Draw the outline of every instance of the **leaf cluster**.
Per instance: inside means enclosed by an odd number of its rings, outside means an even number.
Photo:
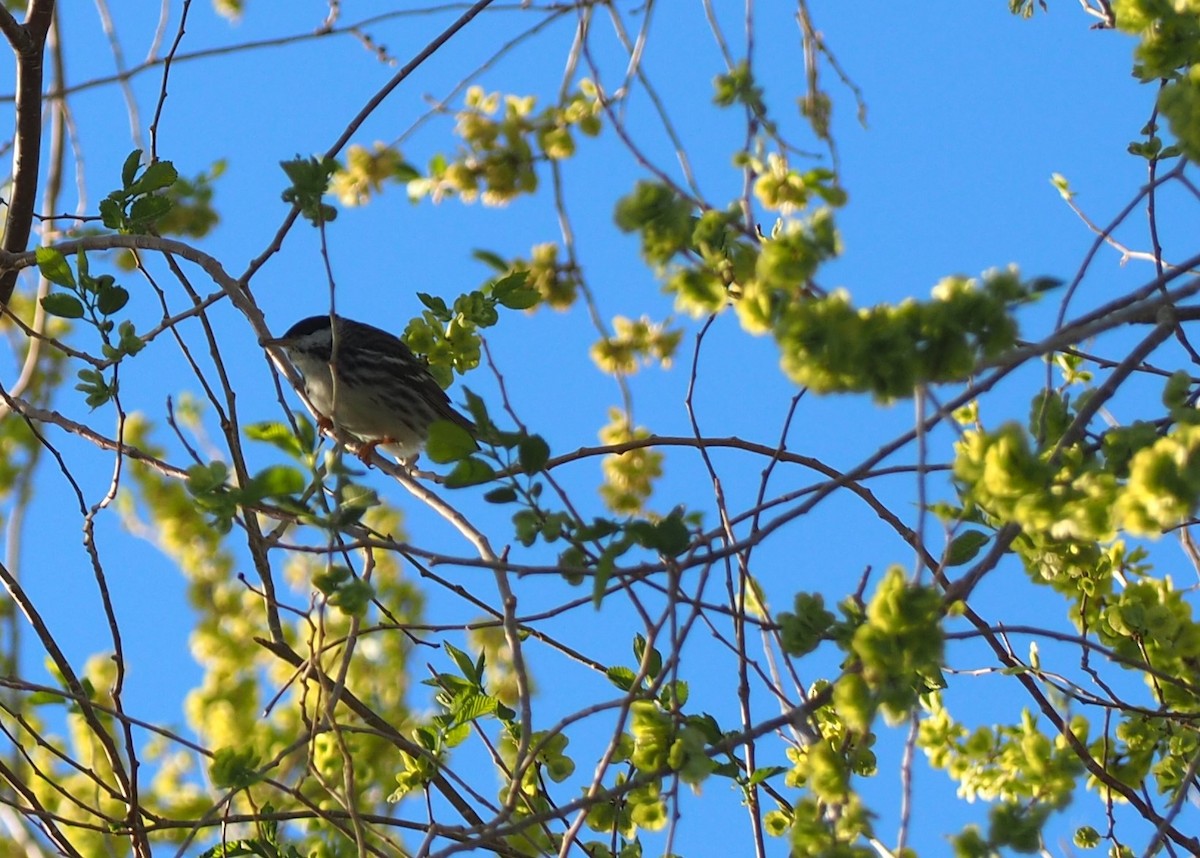
[[[297,207],[301,215],[315,226],[333,222],[337,216],[337,208],[323,202],[323,197],[329,190],[332,179],[339,166],[334,158],[311,156],[306,158],[298,155],[293,159],[279,163],[291,183],[280,195],[284,202]]]
[[[584,80],[558,103],[535,112],[535,97],[486,92],[482,87],[472,86],[466,93],[464,108],[456,115],[455,133],[463,142],[463,148],[452,158],[439,154],[431,158],[426,176],[408,181],[408,193],[414,200],[427,196],[436,202],[455,195],[467,203],[480,198],[486,205],[504,205],[520,195],[535,193],[539,184],[537,166],[539,161],[561,161],[575,155],[577,132],[592,137],[600,132],[602,109],[596,88],[590,81]]]
[[[40,273],[49,281],[64,290],[49,293],[40,299],[42,307],[50,315],[65,319],[80,320],[95,328],[101,338],[101,352],[106,363],[114,364],[126,356],[134,356],[146,345],[137,334],[133,322],[129,320],[117,322],[110,317],[124,309],[130,297],[128,291],[117,283],[111,274],[91,276],[85,251],[80,250],[76,256],[78,277],[62,253],[51,247],[38,247],[35,252]],[[87,406],[96,408],[112,399],[119,392],[115,372],[107,376],[99,367],[80,369],[77,374],[80,382],[75,388],[84,393]]]
[[[140,170],[142,149],[131,151],[124,162],[121,175],[122,187],[110,193],[99,205],[100,216],[105,227],[123,234],[144,234],[152,231],[157,223],[169,213],[173,206],[171,198],[165,192],[177,181],[178,173],[170,161],[156,160]]]
[[[1111,5],[1117,28],[1138,37],[1134,75],[1146,83],[1165,82],[1159,94],[1159,108],[1168,121],[1182,151],[1194,160],[1200,155],[1200,44],[1200,18],[1189,4],[1175,4],[1146,0],[1117,0]]]
[[[243,508],[254,508],[269,500],[298,503],[296,498],[305,488],[308,483],[297,469],[284,465],[267,466],[252,476],[245,485],[234,485],[230,480],[229,467],[222,461],[213,461],[207,464],[197,464],[190,467],[185,484],[198,508],[210,515],[212,526],[222,533],[228,532]],[[328,587],[337,589],[332,581]]]
[[[523,310],[534,306],[539,300],[538,292],[529,283],[528,273],[521,271],[514,271],[489,282],[483,288],[459,295],[450,306],[440,297],[424,293],[416,293],[425,308],[420,317],[412,319],[406,328],[403,338],[414,351],[425,356],[430,371],[443,387],[448,386],[455,372],[465,373],[478,366],[481,358],[482,330],[498,324],[500,308]]]

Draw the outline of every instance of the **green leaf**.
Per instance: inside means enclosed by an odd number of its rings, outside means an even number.
[[[742,771],[741,766],[735,763],[718,764],[712,769],[712,774],[732,780],[737,781],[741,780]]]
[[[459,488],[476,485],[490,481],[496,476],[493,468],[485,462],[474,457],[468,457],[458,462],[454,468],[445,478],[445,486],[449,488]]]
[[[115,394],[115,389],[111,387],[105,386],[94,390],[85,396],[85,404],[93,410],[110,401]]]
[[[312,579],[312,586],[326,596],[330,596],[340,587],[353,578],[353,573],[348,567],[340,565],[334,565],[321,572],[314,575]]]
[[[131,194],[148,194],[173,185],[178,178],[178,174],[172,162],[159,160],[149,165],[141,177],[131,186],[126,186],[127,191]]]
[[[422,174],[412,165],[406,162],[402,162],[395,167],[392,172],[392,176],[399,184],[406,184],[414,180],[421,178]]]
[[[443,647],[459,669],[463,677],[478,685],[482,677],[476,669],[476,662],[469,654],[444,640]]]
[[[484,494],[484,500],[489,503],[500,504],[510,503],[516,500],[517,496],[515,489],[510,486],[501,486]]]
[[[451,315],[448,307],[443,299],[437,296],[430,295],[426,293],[418,292],[417,297],[439,320],[448,321]]]
[[[605,551],[600,557],[594,568],[592,600],[594,609],[599,610],[604,597],[607,584],[615,565],[615,559],[609,551]]]
[[[633,521],[627,526],[627,531],[637,544],[666,556],[675,557],[686,551],[690,543],[690,535],[680,513],[675,512],[655,523],[643,520]]]
[[[636,675],[631,669],[623,666],[611,666],[606,671],[606,675],[610,682],[623,691],[628,691],[633,688]]]
[[[349,484],[344,487],[341,496],[340,502],[329,518],[330,525],[335,528],[342,529],[358,523],[365,512],[380,503],[377,493],[363,486]]]
[[[115,284],[115,278],[111,275],[105,274],[94,278],[88,275],[85,264],[85,268],[79,270],[79,294],[86,292],[97,294],[105,290],[112,288]]]
[[[484,249],[475,249],[472,253],[473,257],[491,267],[499,272],[505,272],[509,270],[510,266],[509,262],[498,254]]]
[[[169,212],[173,204],[167,196],[147,196],[138,198],[131,204],[128,220],[129,228],[142,228],[151,224]]]
[[[687,716],[686,722],[688,726],[700,731],[704,737],[706,742],[711,744],[717,742],[723,737],[723,733],[718,722],[711,714],[705,713],[698,715]]]
[[[463,723],[494,714],[497,710],[498,702],[496,698],[482,693],[473,693],[456,700],[455,711],[456,718]]]
[[[527,547],[534,543],[540,531],[540,521],[536,513],[530,509],[522,509],[513,515],[514,534],[518,541]]]
[[[331,178],[338,168],[336,160],[326,157],[315,157],[305,158],[298,156],[293,160],[281,162],[281,166],[292,183],[281,195],[284,202],[298,206],[302,215],[315,225],[333,221],[337,215],[337,210],[321,201],[326,192]]]
[[[40,299],[40,303],[47,313],[60,318],[73,319],[83,318],[86,309],[77,297],[64,293],[50,293]]]
[[[260,498],[277,497],[298,494],[305,489],[307,482],[298,470],[289,466],[281,465],[274,465],[268,467],[254,476],[251,481],[252,491]]]
[[[502,305],[510,309],[519,310],[528,309],[538,304],[541,300],[541,294],[535,289],[531,287],[512,293],[501,301]]]
[[[517,271],[502,278],[492,285],[492,293],[496,300],[502,305],[510,309],[527,309],[536,305],[541,299],[540,291],[528,283],[529,276],[527,271]]]
[[[328,600],[330,604],[338,608],[344,615],[360,617],[365,614],[375,594],[373,586],[368,582],[360,578],[354,578],[337,588]]]
[[[119,202],[111,198],[106,198],[99,203],[99,210],[103,224],[107,229],[118,230],[123,229],[126,223],[125,216],[123,209]]]
[[[785,652],[795,656],[802,656],[816,649],[825,638],[827,633],[836,621],[836,617],[824,607],[824,598],[821,593],[798,592],[794,599],[794,612],[779,612],[778,617],[781,644]]]
[[[98,291],[96,308],[104,315],[110,315],[119,311],[125,307],[130,297],[129,292],[121,286],[109,286]]]
[[[310,452],[315,451],[320,440],[315,425],[307,413],[293,410],[292,415],[298,430],[298,437],[304,450]]]
[[[662,668],[662,655],[656,648],[650,647],[647,662],[647,674],[652,680],[658,676]],[[647,640],[642,634],[637,634],[634,639],[633,648],[635,657],[640,665],[646,658]]]
[[[1101,843],[1101,836],[1097,830],[1091,826],[1086,825],[1077,829],[1072,840],[1078,848],[1090,849],[1098,847]]]
[[[575,533],[578,540],[585,541],[598,540],[617,532],[620,528],[617,522],[610,519],[596,517],[591,524],[580,526]]]
[[[125,354],[131,356],[135,355],[145,347],[146,343],[137,335],[135,327],[131,321],[125,320],[120,323],[118,327],[119,343],[120,350]]]
[[[74,387],[85,394],[85,402],[90,408],[95,409],[109,401],[116,393],[117,387],[115,381],[110,386],[103,374],[96,370],[90,369],[82,369],[76,375],[82,382]]]
[[[267,443],[294,457],[299,457],[302,451],[299,441],[288,425],[277,421],[264,421],[248,425],[244,429],[244,434],[248,439]]]
[[[482,433],[494,428],[493,424],[488,413],[486,404],[482,398],[465,387],[463,391],[468,411],[481,434]]]
[[[518,459],[525,474],[533,474],[542,471],[549,458],[550,450],[545,440],[540,435],[530,435],[523,438],[518,447]]]
[[[273,853],[257,839],[248,839],[244,840],[227,841],[217,845],[201,853],[199,858],[246,858],[251,855],[255,858],[263,858],[263,856],[270,856],[274,858]]]
[[[35,256],[40,273],[48,280],[57,285],[73,289],[76,285],[75,276],[62,253],[52,247],[38,247],[35,251]]]
[[[674,513],[657,523],[656,528],[655,547],[663,554],[667,556],[676,557],[685,552],[690,544],[690,535],[681,515]]]
[[[772,777],[785,773],[788,769],[782,766],[758,767],[751,775],[747,782],[749,786],[753,786],[762,783]]]
[[[219,789],[244,789],[261,780],[261,776],[257,771],[260,757],[251,749],[238,750],[226,747],[217,750],[209,767],[209,774],[213,785]]]
[[[200,495],[210,493],[219,488],[223,487],[228,476],[228,468],[223,462],[215,461],[208,464],[195,464],[188,468],[188,474],[186,485],[189,491],[194,495]]]
[[[1185,370],[1177,370],[1168,380],[1164,388],[1162,399],[1163,404],[1171,409],[1182,408],[1186,407],[1186,402],[1191,385],[1190,375]]]
[[[471,735],[471,727],[470,723],[463,723],[447,730],[443,737],[443,742],[445,747],[450,748],[458,746]],[[496,710],[498,711],[503,708],[496,702]],[[296,856],[296,858],[301,858],[301,856]]]
[[[1064,283],[1063,279],[1047,276],[1040,276],[1029,280],[1026,285],[1030,292],[1034,294],[1038,294],[1061,287]]]
[[[955,537],[947,550],[945,563],[946,567],[958,566],[971,561],[990,540],[990,536],[978,530],[967,530]]]
[[[478,446],[470,432],[460,425],[447,420],[434,420],[430,427],[429,437],[425,445],[425,450],[430,459],[437,463],[442,464],[464,460],[477,450]]]
[[[428,725],[423,725],[414,729],[413,734],[413,738],[424,748],[429,751],[434,752],[438,750],[440,744],[440,740],[436,729]]]
[[[682,680],[665,683],[660,696],[660,701],[663,708],[668,710],[681,709],[687,702],[690,692],[688,683]]]
[[[127,157],[124,162],[122,169],[122,188],[129,189],[135,178],[141,161],[142,149],[134,149]]]

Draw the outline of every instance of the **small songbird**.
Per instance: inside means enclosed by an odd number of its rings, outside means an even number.
[[[415,355],[399,338],[374,326],[337,316],[317,315],[298,321],[283,336],[265,341],[264,345],[281,347],[304,379],[306,396],[325,427],[332,425],[362,440],[366,445],[359,455],[366,461],[377,445],[403,461],[411,461],[427,440],[431,423],[439,419],[451,421],[474,435],[475,425],[451,406],[449,398],[429,371],[426,362]]]

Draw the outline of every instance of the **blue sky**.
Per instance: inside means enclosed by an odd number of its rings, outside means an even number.
[[[816,26],[867,102],[866,127],[857,122],[852,94],[825,68],[824,83],[836,100],[834,124],[849,205],[838,214],[845,253],[817,276],[823,287],[846,286],[860,304],[925,296],[940,277],[1017,263],[1025,273],[1071,279],[1094,238],[1049,183],[1052,173],[1064,173],[1091,218],[1106,223],[1145,181],[1145,164],[1124,152],[1150,113],[1155,93],[1130,77],[1132,39],[1093,29],[1076,4],[1060,1],[1030,22],[1010,16],[1003,1],[906,4],[903,9],[843,1],[811,4]],[[350,37],[176,64],[162,118],[158,152],[190,176],[228,158],[216,195],[223,222],[202,245],[236,275],[266,246],[286,213],[279,160],[323,151],[392,72]],[[533,243],[558,240],[558,223],[545,194],[499,210],[451,203],[411,205],[394,185],[367,208],[343,211],[328,233],[340,312],[399,332],[420,309],[417,290],[450,297],[481,284],[490,274],[470,253],[478,247],[525,257]],[[619,391],[587,358],[595,332],[581,307],[569,313],[511,314],[488,338],[520,416],[560,453],[591,445]],[[198,673],[187,651],[188,614],[178,573],[109,515],[101,518],[101,545],[122,561],[114,583],[131,653],[129,707],[143,717],[183,722],[176,701]],[[612,227],[613,204],[645,175],[610,136],[581,143],[578,157],[563,167],[580,255],[603,315],[669,316],[674,308],[637,257],[637,241]],[[699,3],[657,4],[644,65],[671,108],[706,195],[723,202],[741,182],[729,159],[742,131],[711,106],[711,81],[720,61]],[[866,568],[911,563],[911,551],[853,500],[833,498],[755,557],[775,609],[785,609],[798,588],[844,595]],[[778,370],[778,353],[770,339],[748,337],[726,313],[706,336],[695,406],[705,435],[776,443],[794,387]],[[34,508],[23,557],[31,589],[77,659],[105,647],[107,641],[73,516],[61,514],[65,486],[51,474]],[[354,143],[394,142],[488,54],[530,22],[512,9],[486,14],[419,69],[363,126]],[[845,469],[912,424],[912,403],[883,407],[861,398],[808,396],[798,409],[788,447]],[[328,306],[317,232],[300,223],[251,286],[274,332]],[[113,187],[131,142],[121,93],[108,87],[81,94],[74,103],[90,209]],[[782,4],[759,3],[757,15],[783,23],[759,31],[756,65],[767,96],[793,142],[815,149],[793,111],[804,73],[798,34]],[[574,29],[569,16],[482,75],[484,88],[553,98]],[[269,4],[254,3],[233,27],[202,4],[194,4],[182,51],[307,31],[320,23],[322,4],[306,4],[287,21]],[[688,332],[673,370],[644,372],[631,379],[637,421],[664,435],[689,433],[683,402],[697,324],[677,317]],[[247,325],[227,306],[215,314],[230,351],[244,422],[279,418],[267,364]],[[912,844],[938,855],[945,834],[985,814],[953,800],[953,786],[942,774],[920,770]],[[178,355],[163,346],[126,368],[127,405],[162,421],[165,397],[197,388]],[[676,850],[702,856],[726,830],[746,831],[736,796],[712,781],[700,805],[689,798]],[[548,629],[570,637],[600,660],[627,661],[632,627],[622,608],[579,609]],[[1029,587],[1016,567],[1005,567],[986,582],[980,596],[999,615],[1057,624],[1058,598]],[[1149,278],[1150,268],[1103,249],[1071,308],[1090,308]],[[65,21],[72,83],[112,71],[112,56],[84,12]],[[711,490],[693,455],[672,453],[652,507],[664,512],[680,501],[711,505]],[[369,29],[403,63],[451,19],[443,13],[400,18]],[[689,677],[702,707],[729,716],[729,663],[700,636],[691,643],[718,683],[706,689],[703,671]],[[751,502],[762,464],[737,453],[714,456],[735,510]],[[454,552],[467,550],[380,474],[372,484],[405,509],[410,532]],[[534,660],[547,725],[588,692],[547,681],[561,665],[539,654]],[[111,480],[111,460],[58,437],[94,503]],[[451,146],[449,118],[436,118],[405,139],[404,154],[416,164]],[[117,9],[117,32],[131,65],[145,54],[154,16]],[[900,745],[895,734],[880,742],[881,773],[865,792],[895,797]],[[558,604],[573,593],[560,582],[524,580],[515,583],[523,606]],[[600,468],[597,462],[574,465],[563,475],[591,512]],[[133,80],[144,134],[163,79],[156,70]],[[963,718],[992,719],[986,689],[1003,683],[983,678],[961,702]],[[914,523],[912,480],[881,482],[879,493]],[[1000,393],[985,417],[1023,416],[1027,393],[1017,384]],[[1103,806],[1081,796],[1056,833],[1086,821],[1103,829]],[[433,592],[429,617],[468,619],[474,614],[447,594]],[[1058,293],[1023,316],[1031,337],[1049,330]],[[503,535],[504,514],[465,492],[461,505]],[[640,143],[667,170],[677,170],[663,136],[648,133]],[[48,556],[58,572],[42,576],[37,532],[60,534]],[[496,383],[480,371],[461,382],[495,403]],[[624,62],[602,36],[604,73],[615,80]],[[157,319],[153,301],[134,299],[141,329]],[[1185,256],[1185,235],[1166,231],[1167,257]],[[1123,234],[1133,246],[1146,247],[1143,216]],[[87,409],[65,392],[57,406],[81,420]],[[977,665],[977,649],[950,650],[957,667]],[[932,458],[947,459],[949,435],[934,433]],[[633,129],[648,108],[636,95],[628,107]],[[884,817],[879,835],[890,843],[897,822]],[[344,21],[375,11],[346,3]],[[802,485],[814,477],[791,472],[780,479]],[[735,36],[737,16],[722,20]]]

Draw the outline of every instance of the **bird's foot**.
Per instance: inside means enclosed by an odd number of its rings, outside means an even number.
[[[373,457],[377,452],[377,448],[382,447],[386,448],[398,444],[396,439],[386,436],[362,441],[357,450],[356,455],[366,466],[371,467]],[[408,456],[401,457],[392,453],[398,464],[407,471],[415,473],[415,464],[418,458],[419,453],[414,453]]]
[[[385,446],[395,442],[390,438],[380,438],[362,441],[358,447],[356,455],[364,465],[371,467],[373,458],[379,446]]]

